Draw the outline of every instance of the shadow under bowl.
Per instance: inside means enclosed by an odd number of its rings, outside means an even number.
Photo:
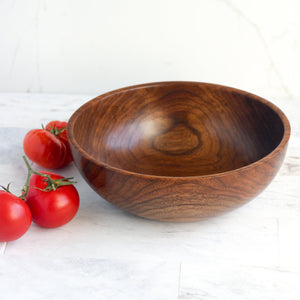
[[[192,221],[215,216],[240,206],[255,197],[270,183],[282,164],[290,134],[289,122],[283,112],[270,102],[252,94],[232,88],[213,84],[193,82],[158,82],[123,88],[100,96],[86,103],[75,112],[69,121],[67,130],[76,166],[90,186],[105,199],[122,209],[139,216],[146,218],[167,221]]]

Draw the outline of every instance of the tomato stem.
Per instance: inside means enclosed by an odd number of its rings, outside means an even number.
[[[23,200],[25,200],[27,195],[28,195],[30,183],[30,179],[33,174],[44,177],[47,184],[47,185],[42,191],[48,192],[53,190],[55,191],[58,187],[67,185],[71,185],[77,182],[75,181],[70,181],[74,178],[72,177],[55,179],[55,180],[52,179],[49,174],[46,174],[40,173],[34,170],[29,163],[26,157],[24,155],[23,158],[28,170],[28,172],[25,184],[22,189],[22,195],[18,197]]]
[[[5,187],[1,185],[0,186],[3,190],[11,194],[10,190],[9,189],[11,183],[8,183],[7,187]]]
[[[46,129],[48,131],[56,136],[58,136],[61,132],[65,131],[67,127],[64,127],[60,129],[57,129],[57,127],[55,127],[52,125],[51,124],[50,130]],[[43,127],[42,127],[43,129],[45,128]]]

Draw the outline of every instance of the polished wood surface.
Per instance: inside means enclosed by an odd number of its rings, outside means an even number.
[[[276,106],[257,96],[238,90],[218,85],[190,82],[163,82],[130,87],[104,94],[90,101],[77,110],[71,118],[67,129],[76,165],[86,180],[104,199],[129,212],[146,218],[169,221],[190,221],[214,216],[239,206],[253,198],[267,186],[277,172],[283,160],[290,132],[289,122],[285,116]]]

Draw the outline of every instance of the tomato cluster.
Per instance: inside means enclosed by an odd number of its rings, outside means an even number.
[[[67,128],[67,122],[56,121],[52,121],[47,124],[45,128],[39,129],[34,129],[28,132],[24,138],[23,145],[24,151],[28,158],[39,165],[46,168],[51,169],[55,169],[63,167],[69,164],[73,159],[67,135],[66,126]]]
[[[9,192],[9,186],[0,191],[0,242],[7,242],[15,240],[19,238],[26,233],[30,226],[32,221],[41,227],[53,228],[61,226],[69,222],[77,213],[79,206],[79,195],[73,184],[72,178],[65,178],[57,174],[46,171],[38,172],[32,169],[25,156],[24,160],[28,169],[28,173],[26,182],[22,190],[22,194],[18,197]],[[44,129],[35,129],[28,132],[24,139],[23,145],[25,154],[33,161],[40,165],[49,169],[59,168],[67,165],[73,160],[66,132],[67,122],[51,121]]]

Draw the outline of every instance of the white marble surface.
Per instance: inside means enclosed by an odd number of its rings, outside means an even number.
[[[239,265],[234,265],[226,263],[213,264],[205,262],[193,264],[188,263],[182,265],[181,269],[180,288],[179,299],[205,299],[222,300],[226,299],[235,300],[250,300],[261,299],[265,300],[284,299],[299,299],[300,291],[299,279],[300,273],[290,272],[288,269],[256,266],[252,266],[246,263]]]
[[[255,199],[243,207],[226,215],[205,221],[190,223],[167,223],[145,220],[128,214],[114,207],[102,199],[87,186],[73,165],[67,167],[59,171],[62,175],[76,177],[78,190],[81,197],[81,205],[77,216],[68,224],[58,229],[43,229],[33,224],[29,231],[20,239],[13,242],[0,244],[0,300],[23,299],[198,299],[204,300],[215,299],[276,299],[300,300],[300,262],[299,258],[300,248],[300,187],[299,183],[300,163],[299,100],[274,100],[273,102],[285,111],[292,124],[292,135],[286,159],[278,175],[267,189]],[[0,122],[0,184],[12,183],[12,190],[18,193],[26,177],[26,171],[22,159],[22,139],[29,128],[34,128],[53,119],[67,120],[75,109],[94,95],[88,95],[0,94],[1,117]]]
[[[26,299],[31,300],[54,299],[68,300],[85,299],[144,299],[148,300],[155,299],[176,299],[178,288],[178,266],[168,262],[150,261],[137,261],[113,259],[70,257],[35,257],[34,259],[24,256],[10,256],[5,259],[0,260],[0,281],[1,299]]]

